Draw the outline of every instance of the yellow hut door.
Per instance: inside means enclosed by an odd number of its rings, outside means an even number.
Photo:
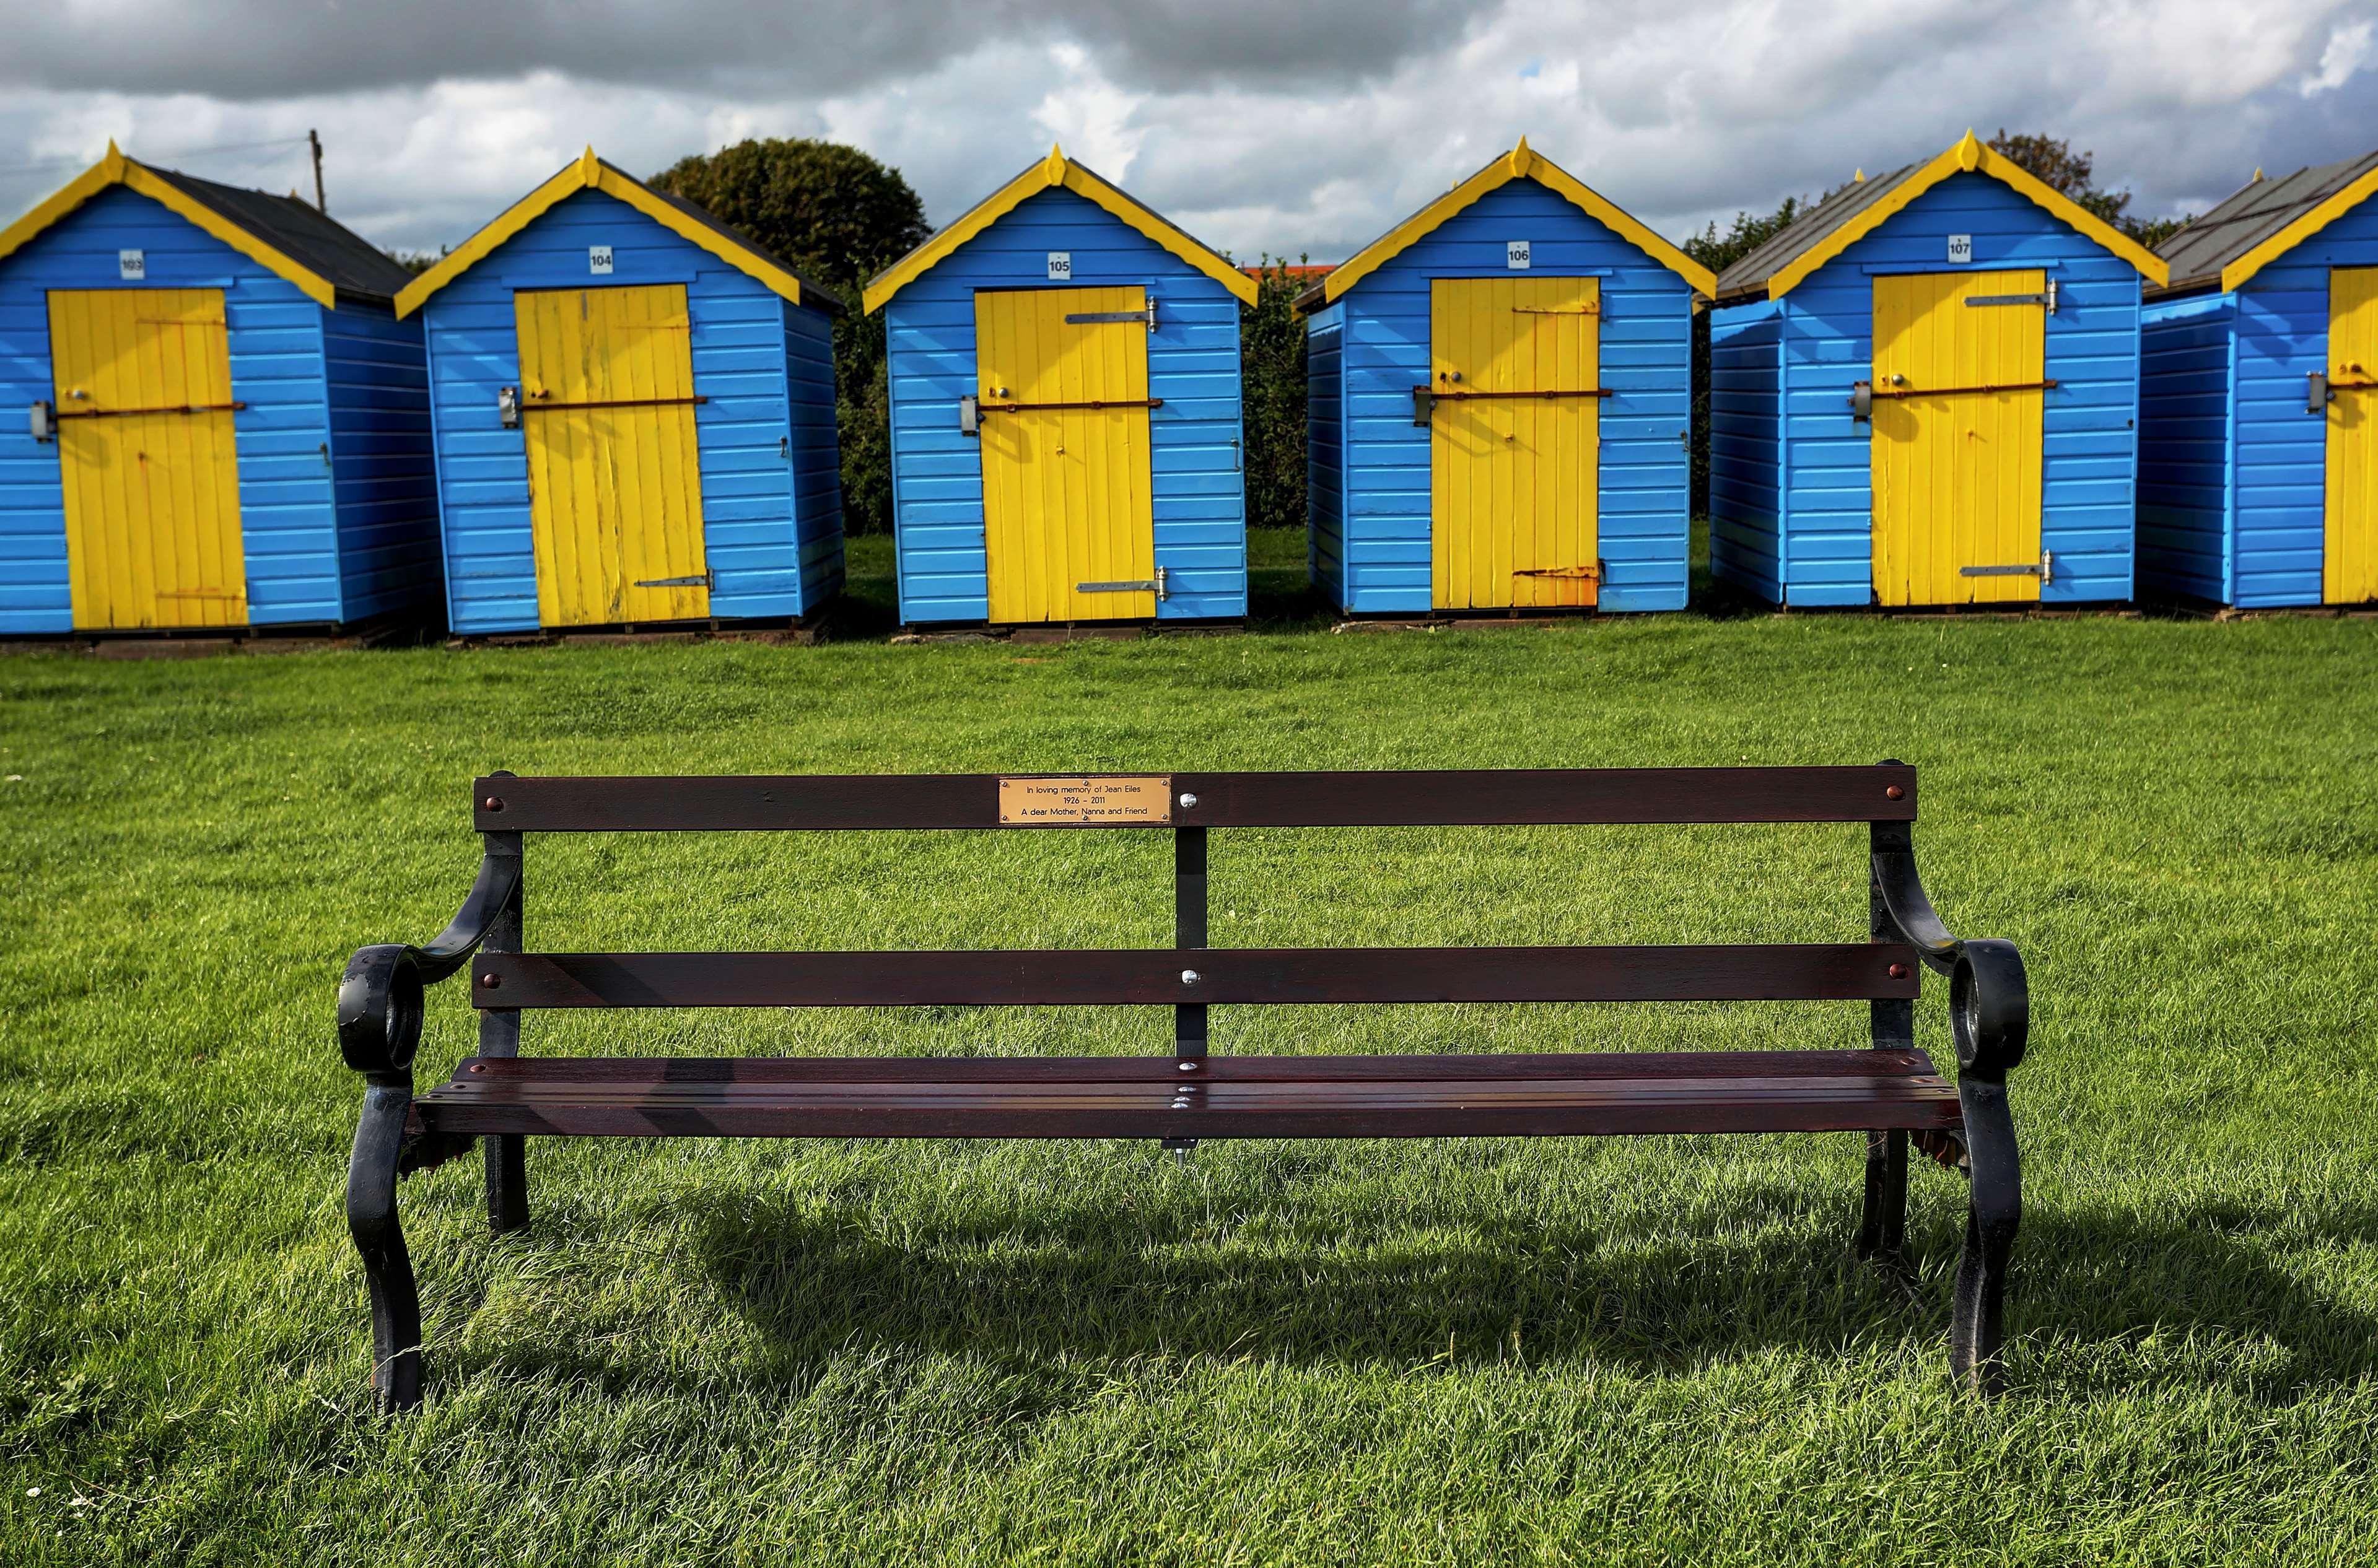
[[[2331,276],[2329,401],[2326,410],[2326,467],[2324,598],[2326,603],[2360,603],[2378,599],[2378,268],[2333,269]]]
[[[1156,610],[1146,299],[1138,286],[977,293],[976,315],[979,425],[991,621],[1015,623],[1154,617]]]
[[[695,409],[689,311],[682,284],[516,292],[515,305],[541,625],[561,627],[703,618],[710,613]]]
[[[54,291],[48,299],[73,624],[78,629],[237,627],[248,624],[226,322],[221,289]]]
[[[1593,605],[1598,603],[1599,280],[1543,277],[1434,281],[1432,289],[1431,358],[1432,605],[1450,609]]]
[[[2036,601],[2041,593],[2046,283],[2040,270],[1877,277],[1873,281],[1872,570],[1875,594],[1884,606]]]

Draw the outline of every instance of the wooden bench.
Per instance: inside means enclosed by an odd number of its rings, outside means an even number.
[[[2020,1212],[2019,1167],[2003,1081],[2024,1053],[2029,1005],[2023,962],[2011,943],[1952,938],[1922,892],[1912,851],[1916,772],[1889,762],[1871,768],[1183,774],[1064,779],[1041,776],[480,778],[474,789],[484,861],[462,910],[432,943],[366,947],[347,965],[337,1001],[342,1053],[368,1084],[348,1174],[348,1215],[372,1298],[377,1397],[387,1409],[416,1406],[422,1390],[419,1300],[394,1202],[398,1179],[484,1143],[490,1221],[499,1234],[526,1227],[526,1136],[1088,1137],[1153,1139],[1182,1149],[1200,1139],[1852,1131],[1867,1135],[1866,1192],[1856,1253],[1901,1269],[1909,1141],[1970,1174],[1969,1221],[1954,1291],[1950,1361],[1957,1376],[1986,1394],[1998,1387],[2001,1288]],[[1867,822],[1871,858],[1870,941],[1803,945],[1256,950],[1207,947],[1208,830],[1244,827]],[[531,953],[522,951],[522,839],[536,832],[995,829],[1165,829],[1174,840],[1177,945],[1146,951]],[[1753,999],[1863,1000],[1870,1011],[1872,1048],[1818,1051],[1266,1057],[1208,1055],[1212,1005]],[[533,1059],[518,1055],[522,1012],[546,1008],[805,1007],[1133,1004],[1172,1008],[1176,1046],[1170,1059]],[[479,1052],[417,1096],[412,1073],[426,985],[464,970],[479,1016]],[[1952,1084],[1914,1041],[1915,1003],[1925,967],[1948,976],[1958,1076]]]

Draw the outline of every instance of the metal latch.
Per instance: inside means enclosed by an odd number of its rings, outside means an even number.
[[[960,398],[958,404],[958,429],[963,436],[979,438],[979,414],[978,399],[971,394]]]
[[[1970,296],[1964,302],[1967,306],[1977,307],[2036,305],[2044,305],[2047,315],[2057,315],[2059,299],[2057,280],[2049,279],[2043,292],[2037,293]]]
[[[56,413],[54,403],[44,400],[37,400],[31,402],[30,410],[30,430],[31,437],[37,443],[47,443],[54,440],[57,434]]]
[[[1435,395],[1432,388],[1426,385],[1417,385],[1412,388],[1413,401],[1413,425],[1425,427],[1431,424],[1435,399]]]
[[[1869,381],[1861,380],[1853,382],[1850,401],[1854,422],[1871,422],[1873,399],[1873,388]]]
[[[497,390],[497,401],[500,428],[516,429],[521,428],[521,402],[519,389],[516,386],[499,386]]]
[[[2324,414],[2327,404],[2333,401],[2334,394],[2330,389],[2328,378],[2325,373],[2315,371],[2308,374],[2308,388],[2306,412],[2315,415]],[[37,410],[42,405],[36,404]]]
[[[1168,599],[1168,568],[1157,567],[1152,579],[1083,582],[1077,584],[1075,592],[1083,593],[1134,592],[1152,592],[1160,603]]]
[[[1064,316],[1066,324],[1111,324],[1143,323],[1151,333],[1157,327],[1157,306],[1154,300],[1149,300],[1142,310],[1072,313]]]
[[[638,587],[691,587],[697,586],[708,589],[715,587],[715,570],[706,570],[699,574],[635,581],[632,585]]]
[[[2053,581],[2053,551],[2043,550],[2039,562],[2036,564],[1979,566],[1967,566],[1960,569],[1960,575],[1967,577],[2037,576],[2044,587]]]

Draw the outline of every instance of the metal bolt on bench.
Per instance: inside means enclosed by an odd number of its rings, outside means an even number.
[[[336,1011],[342,1055],[367,1084],[347,1178],[347,1212],[371,1295],[378,1402],[397,1410],[422,1401],[419,1297],[394,1203],[399,1177],[484,1145],[489,1221],[498,1234],[527,1227],[526,1136],[1045,1137],[1153,1139],[1183,1158],[1205,1138],[1520,1136],[1856,1131],[1867,1137],[1866,1200],[1856,1251],[1902,1275],[1909,1143],[1970,1175],[1967,1230],[1954,1290],[1949,1359],[1957,1378],[1987,1395],[2000,1388],[2001,1293],[2020,1214],[2019,1162],[2004,1083],[2025,1051],[2029,1007],[2024,964],[2012,943],[1952,937],[1922,891],[1914,858],[1915,770],[1848,767],[1053,776],[481,778],[472,789],[484,862],[460,913],[429,944],[367,946],[347,964]],[[1865,822],[1870,834],[1869,941],[1842,944],[1217,950],[1207,946],[1207,832],[1215,828]],[[1174,839],[1175,946],[1137,951],[531,953],[522,952],[522,834],[540,832],[1009,829],[1168,829]],[[1215,1004],[1860,999],[1869,1007],[1872,1047],[1856,1050],[1208,1058],[1208,1009]],[[518,1055],[522,1011],[556,1008],[1092,1004],[1171,1006],[1173,1059],[526,1059]],[[416,1096],[413,1071],[426,987],[469,967],[479,1047],[446,1082]],[[1947,976],[1958,1073],[1952,1085],[1914,1043],[1919,965]]]

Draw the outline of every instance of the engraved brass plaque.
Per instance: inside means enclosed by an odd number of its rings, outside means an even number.
[[[1090,775],[1054,777],[1001,777],[999,788],[999,821],[1003,825],[1028,826],[1099,825],[1161,825],[1172,822],[1171,784],[1169,776]]]

